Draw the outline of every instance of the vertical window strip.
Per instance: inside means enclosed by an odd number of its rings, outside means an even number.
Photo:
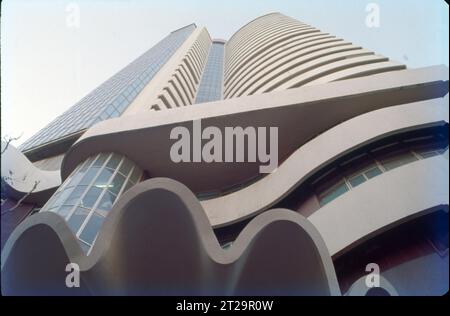
[[[97,179],[99,175],[103,170],[109,161],[113,156],[115,154],[111,153],[108,157],[103,163],[99,169],[96,174],[87,186],[86,188],[80,197],[78,203],[76,203],[68,214],[66,218],[66,221],[68,221],[75,211],[84,197],[85,195],[93,185]],[[86,171],[87,172],[93,165],[95,161],[100,155],[99,153]],[[78,238],[78,234],[76,234],[77,236]],[[83,226],[83,225],[84,224],[80,225]]]

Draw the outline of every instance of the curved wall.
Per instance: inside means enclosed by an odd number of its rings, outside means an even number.
[[[430,210],[440,206],[448,206],[449,197],[448,192],[449,186],[448,171],[448,151],[447,156],[443,155],[417,161],[400,167],[378,176],[366,182],[337,198],[312,214],[308,218],[319,231],[324,239],[331,254],[335,256],[348,250],[359,242],[378,234],[392,225],[396,225],[411,218],[422,215],[423,211]]]
[[[389,61],[389,59],[337,38],[308,25],[279,13],[272,13],[256,19],[238,30],[226,44],[226,53],[224,79],[224,98],[231,98],[279,90],[288,89],[305,85],[311,85],[352,78],[407,68],[400,63]]]
[[[274,173],[270,174],[253,184],[233,193],[202,202],[213,226],[220,227],[243,219],[269,207],[284,197],[294,188],[299,185],[310,176],[335,159],[373,140],[385,137],[401,131],[412,130],[426,126],[441,125],[444,121],[448,123],[448,95],[444,98],[407,104],[381,109],[364,114],[344,122],[328,130],[302,146],[286,159]]]
[[[380,74],[369,77],[351,79],[318,86],[303,87],[282,91],[272,92],[270,97],[263,94],[208,103],[198,104],[191,107],[179,108],[175,111],[163,111],[130,115],[100,123],[90,129],[69,149],[64,158],[61,171],[64,179],[73,170],[78,163],[93,154],[103,151],[111,151],[125,154],[148,172],[150,177],[170,177],[187,185],[196,193],[225,189],[230,186],[241,183],[258,175],[261,162],[233,163],[176,163],[171,160],[169,155],[171,147],[176,140],[169,140],[172,128],[181,126],[185,127],[192,133],[193,120],[201,120],[201,127],[215,126],[223,130],[228,126],[259,126],[278,126],[278,154],[280,163],[301,146],[318,135],[325,132],[339,123],[364,113],[378,109],[428,99],[435,99],[426,102],[431,109],[448,91],[446,67],[430,67],[422,69],[400,71],[390,74]],[[436,113],[436,120],[446,115],[440,116]],[[424,112],[428,112],[425,105]]]

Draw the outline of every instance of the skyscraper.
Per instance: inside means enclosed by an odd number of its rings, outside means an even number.
[[[19,151],[10,146],[2,158],[2,175],[9,170],[24,181],[6,180],[9,206],[25,196],[24,202],[15,212],[37,206],[41,211],[25,219],[12,233],[2,252],[2,289],[5,293],[126,294],[273,294],[365,295],[372,292],[363,285],[367,266],[374,263],[380,267],[383,294],[443,294],[448,290],[448,69],[444,65],[413,69],[279,13],[273,13],[255,19],[238,30],[228,41],[211,38],[207,30],[192,24],[175,31],[77,103],[22,145]],[[242,143],[249,145],[253,128],[277,128],[277,168],[270,173],[260,173],[260,160],[232,160],[195,161],[195,147],[188,155],[193,162],[175,162],[170,155],[174,140],[171,135],[174,128],[181,127],[188,131],[195,143],[195,122],[200,122],[203,129],[213,127],[225,135],[228,127],[240,127],[244,132]],[[78,289],[67,288],[64,283],[65,266],[72,261],[81,267],[82,285]],[[200,148],[209,140],[203,136],[199,143]]]

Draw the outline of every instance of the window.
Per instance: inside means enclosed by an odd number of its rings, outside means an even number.
[[[412,154],[413,153],[408,151],[400,154],[390,156],[385,158],[381,158],[380,161],[383,167],[388,171],[417,160],[417,158]]]
[[[97,213],[98,212],[93,212],[93,213],[85,227],[80,235],[80,239],[84,241],[89,244],[92,244],[94,240],[102,225],[105,218]]]
[[[72,174],[54,195],[43,207],[43,211],[48,211],[55,212],[67,220],[67,224],[74,233],[79,235],[80,246],[84,249],[90,249],[105,217],[111,209],[116,199],[120,196],[122,187],[126,186],[130,187],[136,183],[131,181],[131,179],[137,182],[142,176],[142,170],[131,161],[121,155],[108,153],[102,153],[89,158],[72,172]]]
[[[427,148],[422,148],[420,149],[415,149],[414,152],[422,158],[424,159],[436,156],[445,153],[446,149]]]
[[[77,207],[70,217],[67,223],[68,225],[74,233],[76,233],[85,219],[88,215],[89,214],[89,210],[81,207]]]
[[[112,181],[108,187],[109,190],[115,195],[117,195],[120,191],[125,180],[124,176],[123,176],[119,173],[117,173]]]
[[[381,169],[377,166],[366,171],[364,174],[368,179],[370,179],[381,174],[382,173]]]
[[[80,186],[75,187],[69,197],[65,200],[63,204],[66,205],[74,205],[78,202],[88,186],[84,185]]]
[[[119,170],[120,173],[125,176],[128,175],[129,172],[133,166],[133,164],[129,159],[125,158],[124,159]]]
[[[124,99],[121,93],[129,87],[133,88],[130,84],[134,79],[139,87],[139,91],[131,91],[135,97],[142,88],[137,79],[141,77],[145,73],[147,74],[146,83],[150,80],[184,42],[187,38],[194,31],[195,25],[171,33],[154,46],[116,74],[78,102],[51,123],[28,140],[19,148],[26,151],[47,141],[52,141],[91,126],[99,120],[105,120],[110,116],[97,110],[103,109],[108,105],[116,98],[120,102]],[[115,116],[119,116],[125,109],[127,105],[121,105],[118,112],[109,113]],[[68,122],[74,122],[74,124],[68,124]]]
[[[338,161],[320,176],[311,182],[312,185],[321,206],[327,204],[346,192],[359,186],[379,175],[409,163],[443,154],[448,150],[448,141],[443,135],[433,136],[418,137],[411,139],[402,140],[389,143],[364,152],[360,151],[350,158],[346,157],[342,162]]]
[[[359,175],[358,175],[349,179],[349,183],[350,183],[352,187],[355,187],[361,184],[366,181],[366,179],[363,174],[362,176],[361,174]]]
[[[108,186],[109,180],[113,174],[114,172],[113,170],[105,168],[106,169],[103,169],[97,178],[94,183],[95,186],[99,188],[104,188]]]
[[[370,164],[361,170],[355,171],[352,175],[348,177],[348,181],[353,188],[378,175],[382,173],[381,169],[374,163],[370,163]]]
[[[81,202],[81,205],[84,207],[88,208],[92,208],[97,200],[102,191],[103,190],[98,188],[94,186],[90,188],[84,196]]]
[[[96,167],[92,167],[87,171],[82,179],[81,178],[80,184],[89,185],[94,178],[97,174],[100,169],[101,168]]]
[[[73,206],[62,206],[57,210],[57,214],[58,214],[64,218],[68,217],[67,216],[73,208]]]
[[[346,192],[350,190],[344,180],[342,180],[327,190],[321,193],[319,193],[319,202],[321,206],[323,206],[328,203],[335,199]]]
[[[227,250],[232,246],[233,242],[227,242],[221,245],[221,247],[222,249]]]
[[[105,210],[109,211],[114,203],[116,198],[116,196],[109,191],[105,191],[105,192],[97,207],[97,208],[101,210]]]

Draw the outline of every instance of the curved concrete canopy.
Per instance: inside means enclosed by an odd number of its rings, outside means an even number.
[[[321,237],[312,224],[299,214],[283,209],[271,210],[253,219],[245,228],[230,249],[225,250],[220,247],[203,210],[195,196],[187,187],[171,179],[155,178],[138,184],[121,196],[104,223],[90,256],[83,254],[75,238],[63,219],[56,214],[48,212],[39,213],[28,218],[18,226],[7,242],[2,253],[1,271],[2,292],[7,295],[51,294],[64,295],[96,294],[105,295],[147,294],[164,295],[341,295],[331,258]],[[81,281],[79,288],[69,288],[65,286],[66,273],[65,268],[69,262],[79,264]]]
[[[219,227],[234,223],[269,208],[287,195],[311,176],[333,161],[371,142],[402,132],[428,127],[448,124],[448,95],[443,98],[395,106],[374,111],[361,115],[340,124],[323,133],[305,144],[298,149],[283,162],[275,172],[240,190],[217,198],[201,201],[213,227]]]
[[[45,203],[61,183],[60,170],[48,171],[39,169],[32,163],[18,150],[12,145],[12,144],[8,144],[8,146],[1,157],[1,175],[5,179],[7,195],[17,200],[28,194],[24,201],[27,202],[41,204]],[[6,143],[2,141],[1,146],[3,151],[6,145]]]
[[[101,122],[89,129],[68,151],[63,161],[61,171],[63,180],[82,161],[91,155],[102,151],[117,152],[127,156],[154,177],[162,176],[172,178],[185,184],[196,193],[208,191],[222,190],[252,178],[259,173],[260,162],[252,163],[173,163],[170,158],[170,147],[175,141],[168,138],[173,127],[184,126],[192,131],[192,121],[201,119],[202,127],[215,126],[223,131],[226,126],[237,126],[278,127],[278,143],[279,161],[283,160],[306,142],[341,122],[364,113],[385,107],[417,101],[441,97],[448,93],[448,69],[444,66],[398,71],[387,74],[379,74],[368,77],[351,79],[324,84],[319,86],[301,87],[295,89],[214,102],[199,104],[194,107],[173,109],[169,111],[142,113],[122,117]]]

